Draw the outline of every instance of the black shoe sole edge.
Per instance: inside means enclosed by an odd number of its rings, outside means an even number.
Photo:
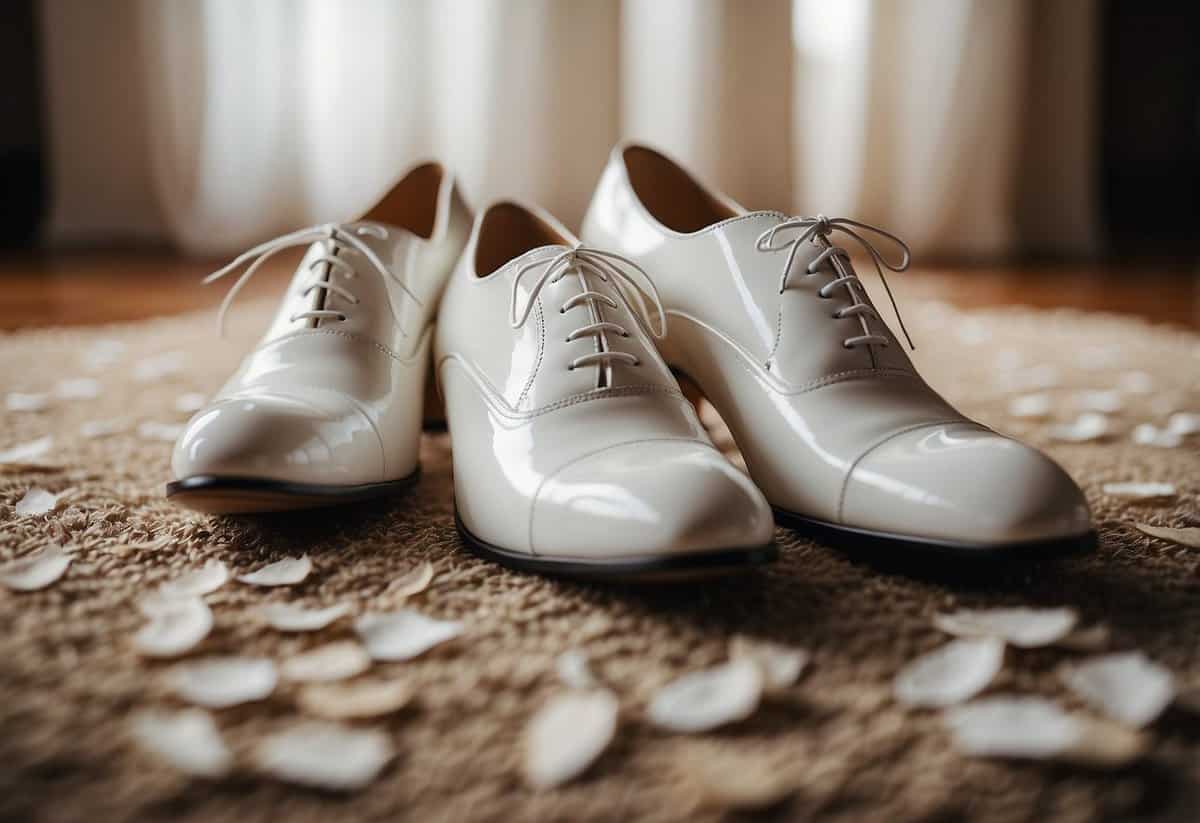
[[[195,475],[166,483],[166,497],[183,506],[199,511],[216,514],[244,514],[267,513],[352,504],[399,494],[411,488],[419,480],[420,468],[397,480],[355,485],[313,484],[245,476],[209,475]]]
[[[478,557],[517,571],[584,581],[633,582],[653,582],[680,581],[750,571],[775,561],[780,553],[774,542],[762,547],[701,552],[635,560],[560,560],[514,552],[496,546],[478,538],[467,529],[456,508],[455,525],[467,550]]]
[[[776,507],[772,507],[778,525],[821,540],[837,547],[879,554],[900,551],[918,552],[925,555],[958,560],[983,561],[1024,557],[1031,559],[1038,557],[1062,556],[1093,550],[1098,543],[1095,530],[1074,537],[1001,544],[975,544],[932,538],[926,538],[841,525],[804,516]]]

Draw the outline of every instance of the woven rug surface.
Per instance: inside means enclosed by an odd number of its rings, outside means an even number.
[[[1145,536],[1133,524],[1182,525],[1195,516],[1200,485],[1199,437],[1176,449],[1137,445],[1129,435],[1137,423],[1161,424],[1172,410],[1200,411],[1200,336],[1126,318],[1018,309],[964,312],[939,303],[922,303],[912,312],[918,362],[930,382],[972,417],[1046,448],[1086,490],[1101,537],[1093,553],[978,570],[844,552],[780,529],[781,561],[761,574],[690,584],[646,587],[585,585],[508,572],[465,554],[453,529],[449,436],[425,436],[422,480],[408,495],[387,502],[278,517],[219,519],[179,510],[163,499],[173,428],[189,416],[176,408],[181,395],[216,391],[260,328],[270,306],[251,302],[234,314],[231,341],[217,341],[209,313],[104,328],[38,330],[0,336],[0,390],[53,394],[61,380],[95,377],[101,390],[95,398],[54,397],[42,411],[0,411],[0,451],[50,435],[53,445],[30,466],[0,466],[0,562],[57,542],[75,558],[64,578],[39,592],[0,592],[0,819],[7,821],[654,820],[716,820],[732,814],[710,784],[729,775],[790,781],[796,790],[761,816],[770,820],[1200,820],[1200,719],[1172,708],[1150,728],[1151,750],[1137,765],[1107,772],[1047,763],[974,760],[957,754],[937,712],[908,710],[892,700],[892,679],[905,662],[945,642],[930,618],[951,608],[1011,605],[1070,606],[1112,630],[1111,649],[1140,649],[1188,682],[1200,681],[1200,552]],[[411,662],[375,664],[372,675],[408,681],[417,695],[410,708],[362,725],[387,731],[398,753],[373,784],[345,795],[299,788],[258,773],[248,758],[258,740],[297,721],[296,689],[285,684],[263,701],[213,713],[239,764],[230,777],[209,781],[184,776],[141,750],[129,737],[130,715],[141,709],[181,707],[162,682],[174,663],[146,661],[130,642],[144,620],[135,603],[164,580],[218,558],[238,573],[307,552],[316,568],[299,586],[269,590],[230,582],[209,597],[217,626],[189,659],[221,654],[261,655],[280,661],[302,650],[355,635],[348,619],[311,634],[283,634],[266,629],[255,612],[267,602],[350,603],[355,614],[400,608],[388,584],[426,560],[436,568],[433,585],[404,604],[435,617],[465,620],[465,635]],[[658,731],[645,720],[645,704],[657,688],[680,674],[726,660],[730,637],[739,633],[811,650],[812,667],[795,687],[768,699],[750,719],[715,732],[686,736]],[[553,661],[567,649],[582,649],[621,701],[616,741],[583,777],[555,791],[533,792],[521,779],[523,727],[540,703],[560,689]],[[1080,654],[1057,649],[1011,650],[990,693],[1043,694],[1074,710],[1084,705],[1063,688],[1055,669]],[[1125,408],[1109,416],[1110,436],[1078,444],[1051,441],[1048,427],[1077,417],[1076,393],[1120,387]],[[1102,485],[1118,481],[1173,482],[1175,497],[1138,505],[1103,494]],[[1014,418],[1007,411],[1012,397],[1032,390],[1052,397],[1049,420]],[[62,495],[56,508],[43,515],[18,517],[16,504],[31,486]],[[85,437],[80,428],[90,421],[114,421],[109,436]]]

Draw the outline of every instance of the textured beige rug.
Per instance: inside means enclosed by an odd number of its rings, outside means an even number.
[[[1140,764],[1110,773],[1058,765],[967,759],[956,753],[935,712],[905,710],[891,699],[891,679],[906,661],[945,642],[930,617],[953,606],[1070,605],[1112,629],[1111,649],[1141,649],[1186,680],[1200,681],[1200,553],[1137,533],[1134,521],[1180,526],[1198,509],[1200,436],[1176,449],[1135,445],[1129,433],[1138,422],[1162,423],[1172,410],[1200,411],[1200,337],[1117,317],[1013,310],[967,314],[929,302],[910,309],[923,369],[933,384],[974,417],[1047,447],[1086,489],[1103,540],[1093,555],[977,573],[853,557],[780,530],[782,561],[761,575],[698,584],[649,588],[585,586],[510,573],[465,555],[453,529],[447,436],[425,437],[423,478],[413,493],[395,502],[276,518],[219,520],[175,510],[161,495],[180,395],[213,392],[233,366],[267,308],[259,302],[236,313],[233,326],[248,331],[228,344],[215,340],[210,314],[118,327],[27,332],[0,338],[0,386],[5,392],[87,394],[97,386],[58,381],[89,376],[100,382],[96,398],[49,397],[43,411],[0,411],[0,451],[52,435],[39,467],[0,467],[0,561],[58,542],[75,558],[65,577],[40,592],[0,592],[0,820],[552,820],[711,819],[729,813],[712,787],[724,777],[785,778],[795,790],[766,816],[831,820],[1081,820],[1098,818],[1196,820],[1200,815],[1200,719],[1172,708],[1150,729],[1152,748]],[[249,756],[258,739],[297,720],[296,689],[284,684],[265,701],[213,713],[239,764],[231,776],[213,781],[185,777],[139,749],[129,738],[130,715],[138,709],[179,707],[162,682],[172,663],[143,661],[130,645],[143,620],[134,603],[164,580],[216,558],[241,572],[302,552],[312,555],[316,570],[298,587],[265,590],[231,582],[209,597],[217,627],[191,657],[238,653],[283,658],[354,632],[346,619],[311,635],[284,635],[265,628],[254,612],[264,602],[350,603],[355,613],[399,607],[387,585],[425,560],[437,569],[433,585],[408,603],[430,615],[466,621],[465,636],[409,663],[376,664],[372,674],[409,682],[417,697],[403,712],[360,725],[386,730],[399,754],[368,788],[342,795],[297,788],[256,773]],[[717,732],[686,737],[655,730],[643,718],[653,690],[681,673],[721,661],[735,632],[811,649],[813,666],[797,686],[766,702],[750,719]],[[586,650],[598,675],[620,696],[621,720],[615,743],[584,777],[556,791],[533,793],[521,780],[521,730],[539,703],[559,689],[553,660],[570,647]],[[1037,693],[1082,708],[1059,684],[1054,668],[1078,652],[1011,649],[991,693]],[[1124,410],[1110,415],[1110,438],[1068,445],[1048,440],[1049,425],[1075,418],[1079,390],[1123,388]],[[1104,495],[1100,487],[1113,481],[1164,481],[1179,487],[1173,499],[1138,506]],[[1052,420],[1033,421],[1008,415],[1010,398],[1032,390],[1051,395]],[[62,496],[48,514],[18,517],[15,504],[34,485]],[[85,438],[80,427],[98,420],[112,434]]]

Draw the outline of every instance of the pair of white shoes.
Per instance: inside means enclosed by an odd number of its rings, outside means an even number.
[[[473,220],[449,173],[434,163],[416,168],[358,221],[301,230],[252,249],[213,278],[245,268],[225,304],[265,258],[289,246],[309,246],[267,335],[208,407],[195,415],[175,449],[169,495],[184,505],[216,513],[267,511],[357,500],[396,491],[415,479],[428,365],[432,361],[452,438],[456,509],[460,530],[469,548],[506,564],[542,572],[623,577],[702,572],[755,565],[774,557],[774,524],[971,554],[1083,541],[1091,531],[1088,507],[1077,485],[1047,456],[964,418],[923,382],[857,278],[837,235],[854,240],[889,270],[907,267],[908,249],[889,233],[849,220],[750,211],[703,187],[677,164],[645,146],[615,148],[585,218],[581,241],[546,213],[510,202],[493,204]],[[693,380],[726,421],[747,463],[749,478],[714,449],[674,374]],[[890,264],[867,235],[896,242],[904,258]]]

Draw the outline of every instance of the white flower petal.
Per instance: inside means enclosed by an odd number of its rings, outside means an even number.
[[[1084,765],[1103,766],[1122,766],[1139,757],[1146,749],[1146,738],[1114,724],[1065,712],[1052,702],[1043,698],[1022,696],[996,696],[949,709],[942,718],[959,749],[969,755],[987,757],[1060,760]]]
[[[126,349],[126,345],[122,341],[112,340],[99,340],[92,344],[84,354],[83,359],[84,364],[91,370],[97,370],[113,364],[118,361]]]
[[[997,696],[950,709],[942,716],[959,749],[967,754],[986,757],[1049,758],[1062,753],[1077,745],[1083,734],[1081,724],[1050,701],[1041,698]]]
[[[1099,439],[1109,434],[1109,426],[1107,417],[1103,414],[1092,412],[1081,414],[1074,422],[1051,426],[1048,430],[1049,436],[1054,439],[1066,442],[1083,442]]]
[[[0,452],[0,464],[25,465],[48,452],[53,444],[53,437],[49,435],[21,444]]]
[[[761,668],[751,660],[741,659],[685,675],[663,687],[653,697],[647,709],[649,719],[657,726],[679,732],[702,732],[749,717],[758,707],[765,686]]]
[[[391,582],[387,588],[386,593],[396,598],[405,598],[416,595],[428,588],[434,577],[434,569],[432,563],[424,562],[410,570],[400,577]]]
[[[1020,418],[1043,418],[1050,415],[1052,408],[1052,403],[1049,395],[1042,393],[1017,396],[1008,403],[1008,412],[1010,416]]]
[[[1154,721],[1175,697],[1174,677],[1168,669],[1150,660],[1140,652],[1127,652],[1100,656],[1079,664],[1065,667],[1061,672],[1062,680],[1067,686],[1100,712],[1125,725],[1140,729]]]
[[[50,395],[43,393],[31,393],[9,392],[6,398],[6,406],[9,411],[34,412],[45,410],[50,404]]]
[[[326,789],[346,791],[362,788],[371,782],[394,756],[390,737],[381,731],[352,729],[339,724],[310,720],[263,739],[254,750],[254,761],[261,770],[283,781]]]
[[[972,346],[980,345],[990,339],[992,333],[985,321],[978,318],[969,317],[963,319],[956,327],[955,332],[957,339],[965,345]]]
[[[56,395],[63,399],[92,399],[99,396],[102,388],[100,382],[92,378],[83,377],[60,380],[56,385],[55,390]]]
[[[1135,426],[1131,434],[1131,438],[1135,444],[1159,448],[1176,448],[1183,444],[1183,436],[1167,429],[1160,429],[1150,423],[1143,423]]]
[[[80,435],[89,439],[101,438],[126,431],[130,425],[127,420],[119,418],[104,420],[85,421],[80,427]]]
[[[137,428],[138,436],[146,440],[165,442],[174,442],[182,435],[186,428],[183,424],[165,423],[154,421],[142,421]]]
[[[597,686],[597,682],[590,669],[588,656],[581,649],[572,649],[564,652],[555,659],[555,670],[560,681],[569,688],[581,690],[591,689]]]
[[[229,571],[227,566],[219,560],[209,560],[202,567],[187,571],[159,586],[158,593],[164,599],[201,597],[220,589],[229,580]]]
[[[1109,496],[1133,500],[1143,500],[1162,499],[1174,497],[1177,493],[1176,487],[1169,483],[1141,482],[1121,482],[1103,484],[1101,491]]]
[[[17,503],[15,507],[15,512],[18,517],[36,516],[48,513],[57,506],[59,496],[39,487],[34,487],[29,489]]]
[[[329,683],[310,685],[301,690],[298,697],[298,704],[305,713],[328,720],[350,720],[377,717],[393,714],[409,704],[413,696],[413,687],[408,683],[397,680],[378,680],[347,683]]]
[[[539,789],[549,789],[567,782],[584,772],[610,744],[617,728],[618,702],[614,695],[606,690],[572,691],[557,695],[548,700],[531,719],[525,731],[524,773],[529,785]]]
[[[135,364],[133,374],[135,380],[142,382],[155,381],[182,371],[186,364],[185,354],[181,351],[169,351],[158,355],[142,359]]]
[[[1109,413],[1115,413],[1121,411],[1124,405],[1122,394],[1115,390],[1088,390],[1077,393],[1074,398],[1077,407],[1086,411]]]
[[[177,657],[193,649],[208,636],[212,629],[214,621],[211,610],[202,600],[194,597],[167,601],[150,617],[149,622],[134,636],[134,646],[139,653],[147,657],[164,658]]]
[[[220,777],[232,770],[233,758],[210,715],[198,708],[172,712],[153,710],[140,711],[132,718],[132,734],[140,745],[175,768],[190,775],[202,777]]]
[[[350,604],[343,603],[320,609],[309,609],[289,603],[272,603],[262,607],[259,612],[269,625],[279,631],[288,632],[306,632],[315,631],[325,628],[340,618],[350,613],[351,609]]]
[[[203,409],[207,402],[206,395],[196,392],[189,392],[179,395],[174,402],[174,409],[180,413],[191,414]]]
[[[1050,645],[1068,635],[1078,623],[1078,613],[1072,608],[1036,609],[1017,607],[982,610],[964,610],[950,614],[936,615],[933,622],[938,629],[948,634],[960,637],[977,637],[992,636],[1000,638],[1017,647],[1030,648]]]
[[[277,672],[271,660],[263,658],[218,657],[177,666],[166,674],[165,681],[169,688],[182,698],[190,702],[210,708],[224,708],[244,703],[265,699],[274,691],[277,681]]]
[[[267,565],[253,572],[238,576],[237,581],[258,586],[276,586],[293,585],[301,582],[308,576],[312,569],[311,560],[307,554],[297,558],[287,558]]]
[[[24,557],[12,561],[0,567],[0,583],[13,590],[20,591],[32,591],[44,588],[57,581],[64,574],[71,562],[71,558],[60,546],[52,545]]]
[[[759,666],[763,673],[765,686],[769,690],[786,689],[796,683],[810,661],[810,654],[805,650],[771,642],[758,640],[742,635],[737,635],[731,639],[729,654],[731,659],[749,659]]]
[[[1174,528],[1155,526],[1136,522],[1135,527],[1140,531],[1150,536],[1192,548],[1200,548],[1200,527]]]
[[[371,664],[371,659],[364,648],[353,641],[338,641],[296,655],[284,661],[280,668],[282,676],[287,680],[295,682],[330,682],[351,678],[367,670]]]
[[[465,630],[461,622],[436,620],[411,610],[402,610],[397,612],[381,614],[367,614],[355,621],[355,629],[365,644],[368,652],[374,660],[387,661],[411,659],[440,644],[459,636]]]
[[[1182,436],[1189,436],[1200,432],[1200,413],[1188,412],[1178,412],[1171,415],[1168,420],[1167,426],[1167,430],[1175,434]]]
[[[894,692],[896,699],[905,704],[917,707],[945,707],[968,700],[983,690],[992,682],[1002,665],[1005,645],[1003,640],[993,637],[980,637],[955,640],[910,662],[897,675],[894,682]]]

